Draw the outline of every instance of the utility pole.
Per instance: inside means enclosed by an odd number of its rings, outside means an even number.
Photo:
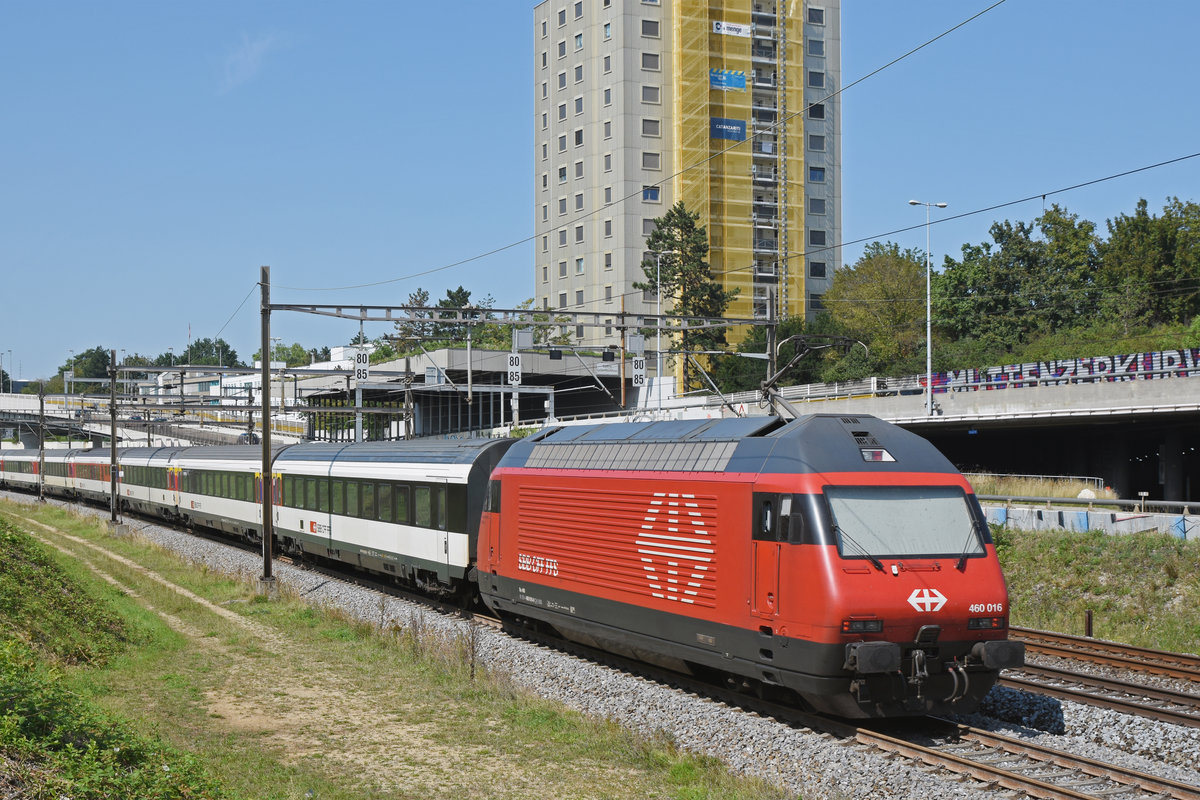
[[[116,400],[117,370],[116,349],[110,351],[112,367],[109,372],[110,380],[110,487],[111,509],[111,522],[114,527],[119,521],[118,511],[119,507],[118,488],[119,467],[117,452],[117,404]]]
[[[625,360],[626,348],[625,304],[624,292],[621,296],[620,329],[620,381],[621,393],[620,406],[623,411],[626,407]]]
[[[45,446],[45,387],[44,382],[39,382],[39,455],[38,478],[38,503],[44,503]]]
[[[275,579],[272,574],[273,522],[273,491],[271,447],[270,402],[270,266],[261,266],[261,349],[262,353],[261,372],[262,390],[261,394],[263,427],[261,439],[262,449],[262,527],[263,573],[259,581],[260,593],[273,594]]]

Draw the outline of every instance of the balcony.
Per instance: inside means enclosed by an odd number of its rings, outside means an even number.
[[[778,176],[777,171],[773,168],[766,167],[762,168],[755,166],[752,171],[753,182],[761,184],[775,184],[778,180]]]
[[[751,50],[752,60],[773,61],[776,59],[776,51],[774,47],[752,46]]]
[[[778,239],[755,238],[754,243],[754,251],[757,252],[774,254],[778,252]]]

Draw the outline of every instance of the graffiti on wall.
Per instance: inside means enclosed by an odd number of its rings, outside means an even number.
[[[1200,347],[1110,356],[1064,359],[933,373],[934,392],[992,390],[1050,385],[1163,379],[1175,377],[1200,376]]]

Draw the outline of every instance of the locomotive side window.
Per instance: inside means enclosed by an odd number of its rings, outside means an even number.
[[[760,541],[777,541],[786,540],[786,531],[780,536],[780,528],[777,517],[780,496],[775,494],[761,493],[755,492],[753,498],[754,518],[752,524],[752,539]]]
[[[501,509],[501,484],[499,480],[492,479],[488,483],[488,489],[485,504],[485,511],[493,513],[500,513]]]
[[[331,483],[331,509],[333,514],[338,515],[344,514],[345,510],[345,481],[342,479],[333,479]]]
[[[347,516],[355,517],[359,516],[359,482],[351,480],[346,482],[346,491],[345,512]]]
[[[367,519],[374,519],[376,511],[375,484],[368,482],[363,482],[360,487],[360,503],[361,517]]]

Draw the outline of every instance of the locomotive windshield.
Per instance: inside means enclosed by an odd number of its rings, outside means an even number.
[[[897,486],[826,486],[825,493],[832,513],[840,555],[870,559],[925,556],[964,557],[984,554],[984,547],[964,492],[959,487]]]

